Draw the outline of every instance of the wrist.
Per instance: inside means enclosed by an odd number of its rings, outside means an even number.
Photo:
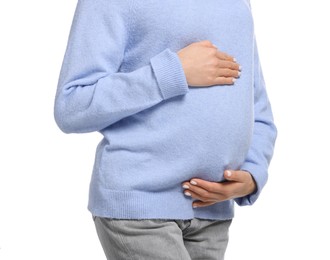
[[[250,191],[248,195],[250,195],[256,193],[257,189],[257,184],[254,178],[250,172],[246,172],[250,175],[251,180],[250,181],[250,186],[249,184],[250,188]]]

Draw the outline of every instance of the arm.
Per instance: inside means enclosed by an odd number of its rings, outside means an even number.
[[[255,116],[254,123],[254,129],[252,141],[250,148],[245,161],[241,168],[241,169],[250,173],[255,181],[257,188],[252,194],[236,199],[236,202],[240,205],[251,205],[256,201],[267,181],[268,177],[268,167],[273,154],[274,146],[277,135],[277,130],[273,120],[272,110],[268,98],[261,66],[260,63],[256,41],[255,40],[254,53],[254,112]]]
[[[184,72],[177,54],[167,48],[152,58],[148,64],[134,71],[127,73],[118,72],[124,57],[124,53],[128,44],[129,30],[129,19],[122,19],[129,16],[128,10],[121,10],[119,4],[101,0],[79,0],[77,5],[61,70],[55,101],[54,115],[57,123],[61,130],[67,133],[74,132],[78,133],[98,131],[124,118],[144,110],[172,97],[185,94],[189,91]]]
[[[254,130],[251,145],[245,160],[239,171],[225,171],[224,176],[228,181],[223,183],[211,182],[199,179],[193,179],[188,182],[183,183],[184,194],[198,200],[193,203],[193,207],[205,207],[225,200],[234,199],[238,205],[251,205],[256,201],[267,181],[268,173],[268,167],[273,154],[274,146],[277,134],[277,130],[274,124],[271,108],[268,98],[257,49],[255,41],[254,52]]]

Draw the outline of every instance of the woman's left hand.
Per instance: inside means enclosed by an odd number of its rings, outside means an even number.
[[[188,182],[184,182],[182,187],[184,188],[184,194],[191,197],[196,200],[192,203],[194,208],[199,207],[203,207],[212,205],[216,203],[236,198],[243,197],[252,193],[256,190],[256,184],[252,176],[249,172],[245,171],[237,171],[227,170],[224,172],[224,176],[227,181],[223,182],[211,182],[200,179],[194,178]]]

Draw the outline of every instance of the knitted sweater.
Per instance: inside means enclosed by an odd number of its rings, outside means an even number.
[[[224,169],[242,169],[250,172],[257,183],[257,192],[235,200],[240,205],[250,205],[255,202],[267,180],[267,171],[272,155],[277,133],[265,87],[257,50],[249,1],[245,0],[169,0],[165,1],[147,0],[78,0],[59,80],[55,103],[55,120],[64,133],[85,133],[97,131],[104,135],[97,148],[89,195],[89,209],[93,215],[112,218],[131,219],[190,219],[194,218],[215,219],[228,219],[233,217],[234,200],[230,200],[207,207],[192,208],[192,198],[184,196],[181,183],[195,177],[215,182],[222,181]],[[221,50],[235,57],[242,68],[242,75],[233,86],[189,87],[177,51],[190,44],[202,40],[209,40]]]

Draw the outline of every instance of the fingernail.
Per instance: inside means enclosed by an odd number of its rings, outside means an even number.
[[[198,206],[193,204],[193,208],[198,208]]]
[[[227,171],[227,176],[230,177],[231,177],[232,173],[231,171]]]
[[[186,192],[183,193],[187,196],[191,196],[191,193],[190,193],[186,191]]]
[[[212,44],[216,49],[217,47],[215,44]]]
[[[197,185],[197,182],[193,180],[192,180],[189,182],[193,185]]]
[[[242,66],[240,64],[239,69],[240,70],[242,70]]]
[[[233,58],[233,61],[236,62],[237,62],[236,58]]]
[[[233,78],[232,80],[233,84],[236,80],[236,78]]]
[[[187,189],[191,188],[189,186],[185,184],[185,185],[182,186],[182,188]]]
[[[241,74],[241,73],[239,70],[238,75],[239,78]]]

